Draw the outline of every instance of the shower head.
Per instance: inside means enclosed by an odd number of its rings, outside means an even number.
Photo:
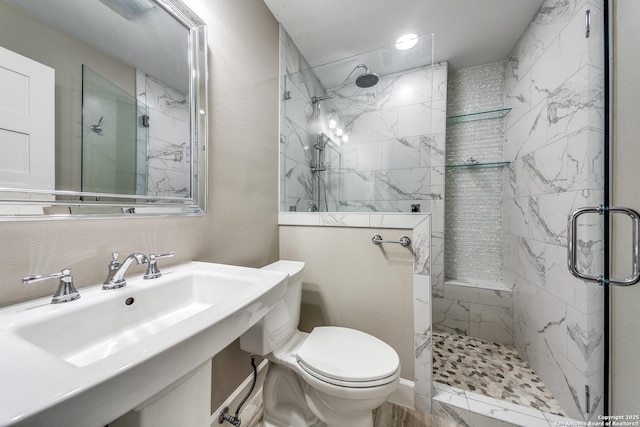
[[[368,68],[365,64],[357,64],[345,79],[340,86],[333,95],[328,96],[316,97],[312,97],[312,103],[316,103],[323,100],[330,99],[334,98],[344,87],[349,80],[359,68],[363,68],[365,72],[356,78],[356,85],[361,88],[368,88],[378,84],[379,78],[374,72],[370,72]]]
[[[375,73],[371,72],[366,72],[356,78],[356,85],[361,88],[368,88],[374,86],[378,83],[379,79],[379,78]]]

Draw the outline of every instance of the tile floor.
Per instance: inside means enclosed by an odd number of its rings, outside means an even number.
[[[446,420],[435,415],[427,414],[412,410],[390,402],[386,402],[374,411],[374,427],[463,427],[452,421]]]
[[[412,410],[390,402],[385,402],[383,405],[375,410],[373,415],[374,421],[374,427],[463,427],[456,423],[439,417]],[[242,411],[240,415],[242,422],[242,426],[253,427],[262,427],[262,416],[263,412],[261,390],[259,390]]]
[[[454,387],[467,390],[497,399],[562,416],[566,415],[558,403],[515,348],[501,344],[487,342],[476,338],[441,332],[433,332],[433,363],[434,381]]]

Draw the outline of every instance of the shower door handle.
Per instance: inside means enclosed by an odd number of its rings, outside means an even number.
[[[627,286],[632,285],[640,280],[640,258],[639,260],[640,231],[638,224],[640,220],[640,215],[635,211],[631,209],[622,207],[614,207],[606,208],[601,205],[597,207],[588,207],[577,209],[569,216],[568,223],[568,239],[567,252],[568,256],[567,261],[569,271],[575,276],[583,280],[595,282],[602,285],[606,282],[611,285],[622,286]],[[601,216],[607,211],[612,214],[625,214],[631,218],[633,230],[632,251],[632,275],[624,279],[609,279],[608,281],[602,276],[593,276],[581,273],[577,267],[577,220],[580,215],[591,213],[596,213]]]

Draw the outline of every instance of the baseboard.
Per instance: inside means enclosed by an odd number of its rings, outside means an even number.
[[[400,383],[397,390],[389,397],[388,401],[392,402],[405,407],[412,409],[414,409],[414,390],[415,386],[414,382],[401,378]]]
[[[213,412],[210,419],[210,427],[219,427],[220,425],[218,422],[219,415],[225,407],[228,407],[231,414],[233,415],[236,411],[237,407],[248,392],[251,386],[253,379],[253,374],[250,374],[218,409]],[[266,373],[266,368],[269,362],[265,359],[259,364],[257,369],[258,373],[257,380],[254,391],[260,390],[263,384]]]

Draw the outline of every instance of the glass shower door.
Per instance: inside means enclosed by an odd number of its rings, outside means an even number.
[[[89,68],[83,65],[83,82],[82,97],[83,101],[82,128],[82,166],[81,187],[83,192],[94,192],[116,194],[136,194],[137,172],[137,103],[135,97],[129,94]]]

